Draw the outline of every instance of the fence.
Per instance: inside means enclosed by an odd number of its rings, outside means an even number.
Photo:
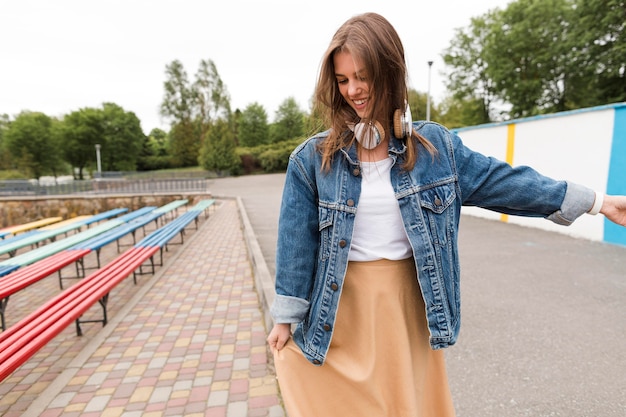
[[[139,194],[169,192],[205,192],[208,188],[209,180],[205,178],[161,178],[157,177],[145,178],[112,178],[107,177],[98,179],[74,181],[52,184],[43,184],[38,181],[20,180],[10,180],[0,181],[0,196],[11,197],[9,196],[66,195],[81,193],[86,194]]]

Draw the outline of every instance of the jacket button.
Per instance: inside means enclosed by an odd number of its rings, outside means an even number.
[[[339,287],[337,283],[332,283],[331,286],[330,286],[333,291],[337,291]]]
[[[321,363],[319,360],[315,359],[314,361],[313,359],[313,364],[318,365]]]
[[[347,204],[349,207],[353,207],[354,205],[354,201],[353,199],[349,199],[347,200]]]
[[[354,176],[359,176],[360,174],[360,169],[358,168],[354,168],[353,171],[352,170]]]
[[[331,326],[329,324],[325,324],[323,327],[323,328],[325,331],[329,331],[331,330]]]
[[[441,206],[442,202],[440,198],[438,197],[436,197],[434,201],[435,205],[437,206]]]
[[[343,248],[346,246],[346,241],[343,239],[339,241],[339,245],[342,249]]]

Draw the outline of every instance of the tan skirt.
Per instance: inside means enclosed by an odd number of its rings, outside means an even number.
[[[424,303],[420,294],[413,259],[399,261],[350,262],[348,268],[337,316],[333,337],[325,364],[317,367],[306,360],[298,346],[290,339],[286,347],[274,356],[280,389],[289,417],[330,417],[334,416],[385,417],[451,417],[455,415],[448,384],[443,351],[430,349]]]

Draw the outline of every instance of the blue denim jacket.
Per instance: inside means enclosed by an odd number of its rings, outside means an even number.
[[[512,167],[506,163],[473,151],[464,146],[460,138],[438,124],[427,122],[416,122],[413,127],[423,136],[429,139],[439,152],[434,157],[420,144],[417,163],[412,171],[404,171],[400,165],[407,146],[402,141],[391,137],[388,154],[394,161],[391,173],[391,181],[399,206],[405,229],[413,251],[422,296],[425,301],[431,348],[438,349],[454,345],[459,332],[460,322],[459,262],[457,242],[461,205],[477,206],[513,215],[545,217],[559,224],[568,225],[592,207],[596,195],[593,191],[579,185],[554,180],[541,175],[529,167]],[[332,337],[335,319],[347,267],[355,216],[358,209],[361,186],[361,171],[355,146],[341,150],[333,159],[330,172],[321,171],[321,155],[316,146],[329,134],[324,132],[304,142],[291,153],[286,175],[279,221],[276,263],[276,296],[271,311],[275,323],[297,323],[293,338],[309,361],[316,365],[323,364]]]

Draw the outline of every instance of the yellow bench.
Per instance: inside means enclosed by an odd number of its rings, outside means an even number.
[[[76,217],[65,220],[49,225],[40,228],[41,231],[52,230],[56,229],[81,221],[83,221],[92,217],[92,215],[82,215]]]
[[[60,221],[64,218],[60,217],[50,217],[46,218],[32,222],[27,223],[20,225],[13,226],[2,229],[3,234],[7,235],[10,234],[14,235],[31,230],[50,225]]]

